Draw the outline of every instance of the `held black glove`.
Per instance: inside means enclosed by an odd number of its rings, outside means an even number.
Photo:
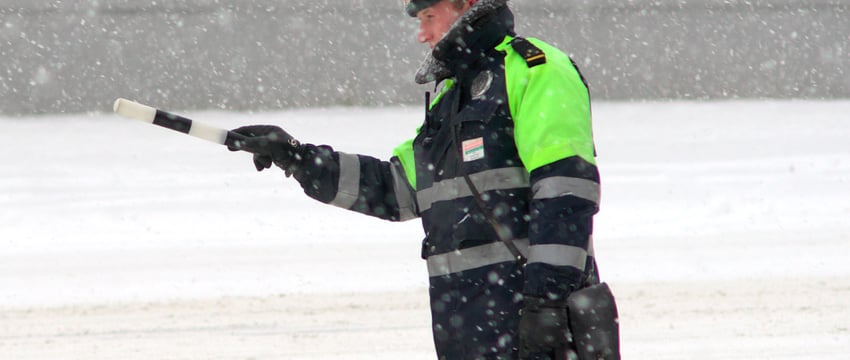
[[[272,125],[250,125],[231,130],[233,132],[243,135],[246,139],[238,141],[232,146],[227,147],[230,151],[236,151],[240,150],[253,153],[253,159],[256,170],[261,171],[270,167],[272,163],[284,170],[287,176],[291,175],[300,159],[301,144],[289,134],[279,127]]]
[[[568,329],[568,318],[565,300],[555,301],[542,298],[525,296],[524,301],[524,306],[521,312],[519,328],[519,352],[521,360],[532,359],[566,359],[569,343],[570,333]]]

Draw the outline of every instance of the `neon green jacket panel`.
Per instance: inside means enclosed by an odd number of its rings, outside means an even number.
[[[509,45],[510,36],[497,49],[506,51],[505,64],[509,105],[515,126],[515,141],[521,159],[529,172],[547,164],[573,156],[578,156],[591,164],[595,164],[590,108],[589,94],[578,72],[566,54],[542,41],[532,38],[526,39],[543,51],[546,57],[546,63],[529,68],[522,57]]]
[[[414,191],[417,190],[416,185],[416,173],[415,160],[413,146],[414,139],[412,138],[397,146],[393,151],[393,155],[398,158],[403,168],[408,181]]]

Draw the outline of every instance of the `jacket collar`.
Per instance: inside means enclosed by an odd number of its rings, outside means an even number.
[[[438,82],[451,77],[459,75],[485,57],[485,53],[501,42],[506,35],[515,35],[513,31],[513,15],[507,5],[507,0],[480,0],[457,20],[436,45],[434,49],[429,52],[416,74],[415,78],[416,84],[425,84],[434,81]]]

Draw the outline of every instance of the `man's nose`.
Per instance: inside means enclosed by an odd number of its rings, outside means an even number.
[[[417,41],[420,43],[425,43],[429,41],[429,38],[426,31],[421,25],[420,27],[417,34]]]

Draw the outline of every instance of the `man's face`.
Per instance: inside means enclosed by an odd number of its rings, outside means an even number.
[[[427,8],[420,11],[417,16],[420,23],[417,41],[421,43],[427,43],[433,49],[437,43],[461,15],[471,7],[471,1],[465,0],[461,8],[457,8],[448,0],[442,0]]]

